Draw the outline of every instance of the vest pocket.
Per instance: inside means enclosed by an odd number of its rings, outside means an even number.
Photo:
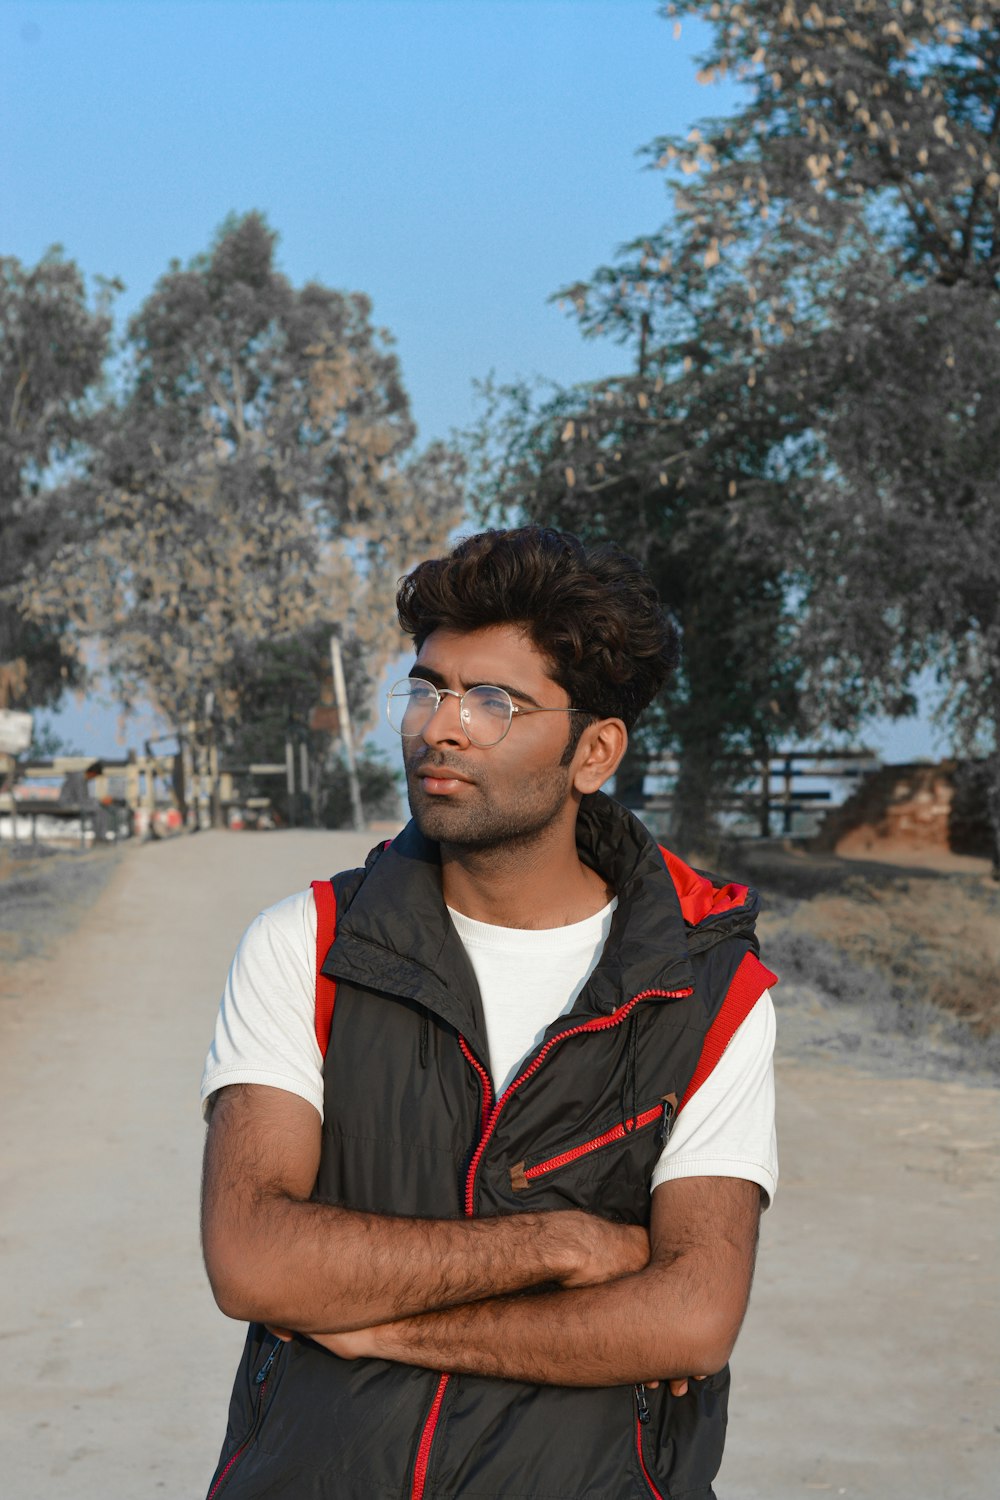
[[[536,1182],[575,1164],[581,1160],[618,1142],[659,1125],[662,1131],[665,1115],[669,1125],[671,1104],[661,1099],[655,1106],[620,1121],[602,1133],[573,1145],[553,1156],[535,1161],[523,1160],[510,1168],[511,1187],[516,1191],[524,1191]]]
[[[228,1485],[237,1467],[257,1438],[266,1410],[268,1391],[276,1374],[276,1364],[284,1345],[282,1340],[275,1338],[268,1350],[265,1358],[253,1378],[253,1395],[250,1426],[229,1456],[221,1463],[208,1492],[207,1500],[215,1500]]]
[[[653,1392],[641,1387],[635,1390],[632,1451],[643,1494],[653,1500],[669,1500],[677,1494],[688,1500],[713,1500],[712,1484],[720,1466],[726,1432],[729,1366],[718,1373],[690,1385],[687,1395],[673,1398],[665,1381]]]

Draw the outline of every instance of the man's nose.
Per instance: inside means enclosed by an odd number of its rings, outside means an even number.
[[[422,736],[428,744],[452,743],[457,744],[469,744],[469,739],[462,720],[462,708],[460,696],[451,690],[441,690],[438,705],[423,732]]]

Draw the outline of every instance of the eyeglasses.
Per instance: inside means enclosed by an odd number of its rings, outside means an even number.
[[[500,742],[509,731],[514,715],[548,712],[580,713],[588,711],[569,707],[552,708],[516,706],[505,689],[489,685],[477,685],[460,694],[456,690],[440,689],[420,678],[408,678],[396,683],[389,691],[387,697],[387,716],[389,724],[405,739],[421,735],[437,712],[444,696],[455,696],[458,700],[461,726],[466,739],[481,748],[490,747]]]

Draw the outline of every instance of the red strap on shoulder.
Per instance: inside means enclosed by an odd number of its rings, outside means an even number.
[[[336,993],[336,981],[323,975],[320,970],[336,933],[336,896],[332,882],[327,880],[311,882],[317,915],[317,932],[315,978],[315,1032],[321,1054],[325,1058],[329,1043]]]
[[[739,1026],[748,1015],[764,990],[777,981],[777,976],[769,970],[751,953],[747,953],[738,967],[722,1005],[705,1037],[697,1066],[678,1108],[678,1114],[711,1074]]]

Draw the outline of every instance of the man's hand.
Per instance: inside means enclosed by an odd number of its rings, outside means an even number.
[[[317,1333],[309,1336],[311,1340],[341,1358],[347,1360],[382,1357],[379,1342],[379,1334],[382,1327],[392,1325],[381,1325],[368,1329],[354,1330],[346,1333],[330,1334]]]
[[[754,1183],[729,1178],[689,1178],[665,1183],[653,1193],[652,1254],[647,1265],[634,1273],[583,1286],[526,1297],[499,1297],[378,1324],[346,1333],[312,1335],[321,1345],[342,1358],[378,1357],[434,1370],[571,1386],[595,1386],[669,1381],[673,1395],[684,1395],[695,1376],[680,1372],[719,1370],[727,1361],[745,1310],[752,1273],[760,1207],[760,1192]]]
[[[580,1262],[559,1280],[564,1287],[573,1288],[599,1284],[639,1272],[648,1264],[650,1256],[650,1241],[648,1231],[640,1226],[618,1224],[588,1214],[569,1211],[574,1221],[573,1230],[579,1233]]]
[[[686,1394],[688,1390],[690,1380],[701,1381],[708,1377],[703,1375],[672,1379],[669,1382],[669,1387],[671,1394],[675,1397],[680,1397]],[[659,1382],[650,1383],[654,1389]]]
[[[315,1334],[311,1336],[313,1341],[339,1357],[348,1360],[362,1358],[391,1357],[388,1351],[391,1347],[391,1325],[380,1325],[375,1327],[338,1334]],[[678,1398],[686,1394],[689,1388],[689,1380],[703,1381],[706,1375],[671,1379],[668,1383],[671,1395]],[[269,1332],[286,1341],[294,1336],[288,1331],[270,1328]],[[657,1389],[661,1383],[658,1379],[644,1382],[647,1389]]]

